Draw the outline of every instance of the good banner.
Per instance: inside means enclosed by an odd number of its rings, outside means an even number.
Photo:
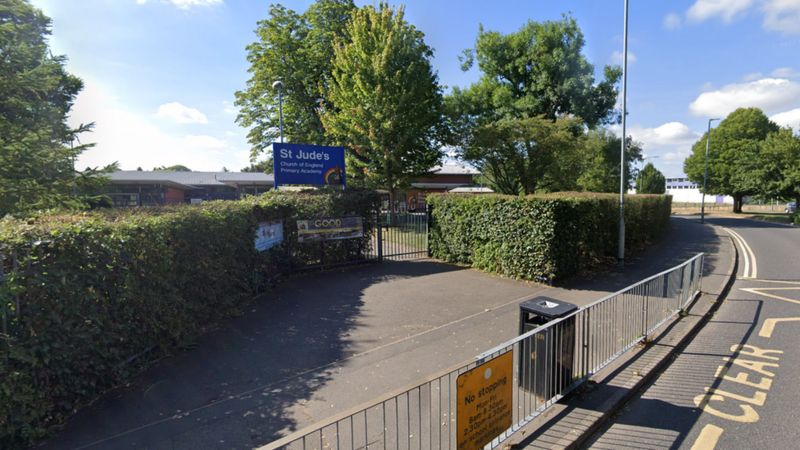
[[[282,185],[327,185],[346,186],[345,166],[344,147],[335,147],[286,143],[273,143],[273,152],[275,187]]]
[[[298,237],[298,242],[334,240],[357,238],[363,237],[363,223],[361,217],[344,217],[340,218],[322,218],[297,221]]]

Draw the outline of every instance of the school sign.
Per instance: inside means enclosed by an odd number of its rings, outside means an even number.
[[[344,147],[320,146],[314,145],[287,143],[273,143],[274,179],[275,187],[282,185],[325,185],[346,186]]]

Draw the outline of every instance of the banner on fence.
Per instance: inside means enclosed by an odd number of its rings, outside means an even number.
[[[361,217],[344,217],[340,218],[322,218],[297,221],[298,237],[298,242],[334,240],[357,238],[363,237],[363,223]]]
[[[476,367],[458,376],[457,381],[457,450],[479,450],[512,426],[513,388],[513,352],[510,351],[502,355]]]
[[[283,240],[283,225],[282,221],[274,221],[272,222],[260,222],[256,230],[256,234],[254,244],[257,251],[261,252],[280,244]]]
[[[320,146],[314,145],[287,143],[273,143],[274,184],[276,188],[283,185],[327,185],[346,186],[345,166],[344,147]]]

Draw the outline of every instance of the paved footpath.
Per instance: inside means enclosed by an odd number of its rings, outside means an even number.
[[[715,218],[712,223],[729,228],[735,233],[739,256],[738,276],[729,294],[709,322],[667,368],[615,418],[588,443],[591,448],[677,448],[709,450],[715,448],[777,449],[799,448],[800,439],[797,406],[800,402],[800,387],[796,381],[800,363],[800,349],[797,344],[800,331],[800,228],[749,220]]]
[[[242,317],[225,322],[219,330],[202,338],[193,349],[163,360],[126,387],[113,392],[76,415],[44,448],[254,448],[390,391],[419,381],[441,370],[467,360],[517,334],[519,302],[532,296],[545,295],[583,305],[650,275],[673,266],[701,251],[708,251],[707,270],[714,271],[720,240],[713,231],[691,220],[675,218],[671,232],[662,242],[628,261],[624,270],[612,269],[554,288],[506,279],[477,271],[429,261],[392,262],[297,277],[279,286]]]

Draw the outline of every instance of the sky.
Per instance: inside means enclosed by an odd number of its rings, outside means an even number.
[[[82,142],[97,144],[78,159],[78,168],[102,166],[117,161],[124,170],[182,164],[194,170],[238,170],[249,165],[250,152],[245,130],[235,123],[234,92],[243,89],[249,77],[245,46],[254,41],[257,22],[267,17],[270,1],[250,0],[31,0],[53,20],[50,42],[53,53],[68,56],[67,69],[84,80],[85,87],[77,99],[70,118],[70,124],[95,122],[95,132],[82,136]],[[669,177],[682,176],[682,165],[692,146],[706,129],[708,117],[722,118],[738,107],[757,106],[776,122],[800,132],[800,0],[630,0],[629,13],[628,129],[633,138],[643,143],[645,157]],[[479,27],[506,33],[517,31],[526,21],[556,20],[567,12],[577,19],[586,39],[584,53],[600,77],[604,64],[621,64],[623,43],[623,1],[597,0],[459,0],[407,0],[406,19],[425,34],[426,41],[435,51],[433,63],[446,93],[454,86],[467,87],[481,76],[477,69],[462,72],[457,56],[474,45]],[[301,13],[306,10],[311,0],[285,0],[282,4]],[[356,0],[357,5],[376,3]]]

